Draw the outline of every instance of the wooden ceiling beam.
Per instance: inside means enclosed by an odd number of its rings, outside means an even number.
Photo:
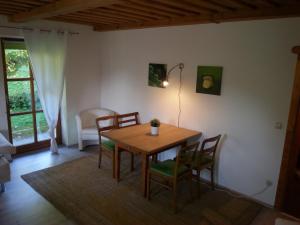
[[[245,4],[238,0],[222,0],[222,4],[235,9],[251,9],[253,8],[248,6],[250,5]],[[221,1],[219,0],[209,0],[213,3],[218,3]]]
[[[236,21],[249,20],[268,19],[272,18],[285,17],[296,17],[300,16],[300,7],[283,7],[279,8],[273,8],[261,10],[241,10],[237,12],[221,13],[216,14],[212,15],[191,16],[189,17],[175,18],[167,20],[149,21],[141,23],[131,23],[112,26],[94,26],[94,31],[107,31],[116,30],[137,29],[155,27],[175,26],[184,25],[199,24],[215,22],[215,23]]]
[[[8,15],[11,20],[16,22],[20,22],[38,19],[46,19],[90,25],[95,27],[95,30],[104,31],[108,30],[131,29],[166,26],[195,24],[206,23],[215,23],[231,21],[248,20],[300,16],[300,0],[9,0],[0,0],[0,14]]]
[[[132,3],[128,1],[124,2],[124,6],[140,11],[145,11],[150,13],[156,15],[163,17],[174,17],[178,16],[178,14],[170,13],[166,12],[162,10],[158,10],[150,6],[146,6],[139,4],[139,1]]]
[[[85,25],[89,25],[90,27],[91,23],[91,22],[82,21],[77,19],[67,18],[63,17],[62,19],[61,16],[58,16],[56,17],[51,18],[52,21],[55,21],[64,22],[78,24]],[[108,22],[96,22],[98,23],[94,23],[94,25],[97,24],[99,24],[95,26],[102,26],[104,25],[107,26],[112,24]]]
[[[267,1],[263,0],[243,0],[243,1],[248,3],[249,4],[255,5],[257,8],[274,7],[274,4],[271,3]]]
[[[155,0],[156,2],[161,3],[162,3],[171,7],[173,7],[186,10],[194,13],[201,14],[210,14],[214,11],[207,9],[203,9],[203,8],[191,5],[182,1],[168,0]]]
[[[118,21],[109,19],[99,18],[97,19],[89,17],[81,17],[72,15],[68,14],[70,15],[66,15],[59,17],[63,19],[65,18],[66,19],[71,19],[79,21],[83,21],[89,24],[90,25],[92,25],[96,23],[100,23],[113,24],[119,24],[122,22]]]
[[[24,22],[32,20],[40,19],[44,19],[57,16],[75,12],[92,8],[108,6],[120,2],[117,0],[60,0],[38,7],[32,9],[32,10],[15,14],[10,17],[10,21],[15,22]]]
[[[16,9],[18,11],[23,10],[25,10],[31,7],[26,7],[28,8],[21,6],[17,6],[16,4],[16,6],[8,4],[4,4],[6,5],[2,5],[1,8],[1,9],[4,8],[9,8]]]
[[[242,0],[235,0],[235,1],[245,5],[247,7],[253,9],[257,9],[258,8],[257,5],[255,5],[252,1]]]
[[[163,10],[167,12],[171,12],[181,16],[188,16],[195,15],[195,13],[185,11],[184,9],[177,9],[160,4],[151,0],[131,0],[131,2],[134,2],[139,4],[142,5],[154,8],[157,10]]]
[[[225,5],[220,4],[216,2],[211,2],[203,0],[185,0],[185,1],[193,4],[197,6],[211,10],[211,11],[222,12],[234,11],[233,8],[229,7]]]
[[[31,4],[24,2],[26,3],[22,2],[17,2],[4,0],[0,0],[0,4],[2,5],[1,7],[8,5],[18,7],[31,8],[32,6]]]
[[[271,1],[281,5],[285,5],[289,4],[293,5],[294,4],[299,4],[299,0],[271,0]]]
[[[31,0],[14,0],[15,2],[22,3],[27,2],[25,3],[31,4],[36,6],[40,6],[45,4],[45,0],[43,3],[43,1]]]
[[[135,10],[131,8],[126,7],[123,5],[115,5],[111,6],[107,6],[106,8],[113,9],[119,11],[124,12],[135,15],[139,15],[142,16],[147,17],[153,20],[153,19],[155,20],[159,19],[163,19],[164,17],[152,14],[152,13],[147,12],[139,10]]]
[[[118,14],[110,13],[102,11],[100,12],[93,10],[94,11],[90,10],[92,11],[84,11],[85,13],[89,13],[90,15],[99,16],[103,17],[104,16],[108,18],[114,18],[119,19],[126,20],[134,22],[139,22],[142,20],[140,19],[139,19],[131,17]]]
[[[126,12],[113,9],[103,8],[102,8],[100,9],[95,10],[95,12],[102,13],[107,13],[113,15],[117,15],[124,16],[129,18],[133,18],[138,20],[147,21],[152,19],[146,16],[142,16],[137,14],[134,14]]]
[[[89,19],[95,21],[100,20],[98,21],[105,20],[103,21],[108,21],[116,23],[120,23],[133,22],[137,22],[135,21],[134,21],[126,19],[115,18],[104,16],[92,14],[88,14],[80,12],[72,14],[70,14],[62,16],[62,17],[67,16],[71,16],[81,18]]]

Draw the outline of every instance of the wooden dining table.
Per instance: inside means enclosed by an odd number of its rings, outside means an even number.
[[[138,125],[117,129],[116,129],[101,133],[103,134],[101,135],[110,139],[115,142],[115,175],[118,182],[120,178],[120,149],[135,153],[140,153],[142,158],[142,192],[144,196],[146,196],[147,190],[147,177],[149,162],[149,157],[152,156],[176,146],[186,146],[188,139],[194,138],[201,137],[201,132],[183,128],[179,128],[175,126],[167,124],[161,124],[159,131],[159,135],[153,137],[150,132],[151,127],[149,123],[145,124]]]

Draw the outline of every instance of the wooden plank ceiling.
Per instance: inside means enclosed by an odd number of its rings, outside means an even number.
[[[8,0],[0,0],[0,14],[7,15],[10,21],[17,22],[24,22],[39,19],[53,20],[93,26],[95,30],[100,31],[154,27],[207,23],[218,23],[222,22],[273,18],[292,17],[300,16],[300,0]]]

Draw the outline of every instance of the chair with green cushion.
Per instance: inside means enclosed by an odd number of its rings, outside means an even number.
[[[202,142],[202,144],[200,149],[201,150],[196,152],[195,157],[192,164],[192,169],[196,171],[196,175],[195,176],[198,183],[200,183],[200,174],[201,170],[207,169],[210,170],[211,174],[211,186],[214,191],[214,174],[215,156],[216,152],[221,136],[222,135],[219,135],[214,137],[206,139]],[[200,187],[199,189],[199,194],[200,192]]]
[[[112,116],[105,116],[96,118],[96,124],[98,132],[99,142],[99,157],[98,166],[100,169],[101,165],[102,157],[102,153],[106,154],[108,157],[112,158],[113,170],[112,168],[113,173],[113,177],[115,177],[114,171],[115,163],[114,150],[115,152],[115,146],[114,142],[108,139],[107,139],[101,135],[102,133],[116,128],[116,121],[115,123],[116,118],[114,115]]]
[[[172,191],[173,195],[172,205],[175,213],[177,208],[176,206],[177,188],[177,182],[183,179],[189,180],[190,189],[192,188],[192,174],[191,165],[197,149],[199,145],[199,141],[197,143],[184,147],[179,150],[177,154],[176,160],[167,160],[159,162],[153,162],[150,166],[148,171],[147,184],[148,184],[147,191],[147,197],[150,201],[151,190],[150,190],[152,181],[153,182],[162,186]],[[192,194],[192,189],[189,193]]]
[[[113,129],[117,129],[118,127],[116,123],[116,116],[112,115],[114,116],[105,116],[96,118],[96,123],[98,132],[99,142],[99,157],[98,166],[100,169],[101,165],[102,157],[102,153],[106,154],[108,157],[112,158],[112,166],[113,178],[115,178],[115,144],[113,141],[101,136],[102,132],[106,132]]]
[[[137,112],[132,112],[134,113],[118,114],[116,116],[116,125],[119,129],[128,127],[133,126],[139,125],[140,123],[139,117],[139,113]],[[131,171],[134,171],[134,156],[135,154],[131,152],[129,152],[131,155]]]

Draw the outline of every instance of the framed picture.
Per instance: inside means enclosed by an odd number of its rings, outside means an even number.
[[[197,75],[196,92],[199,93],[209,94],[216,95],[220,95],[221,93],[221,89],[222,73],[223,69],[222,67],[214,66],[198,66],[197,71]]]
[[[163,86],[163,82],[166,78],[167,74],[167,65],[165,64],[157,64],[151,63],[149,64],[148,79],[148,85],[153,87],[157,87],[164,88]]]

